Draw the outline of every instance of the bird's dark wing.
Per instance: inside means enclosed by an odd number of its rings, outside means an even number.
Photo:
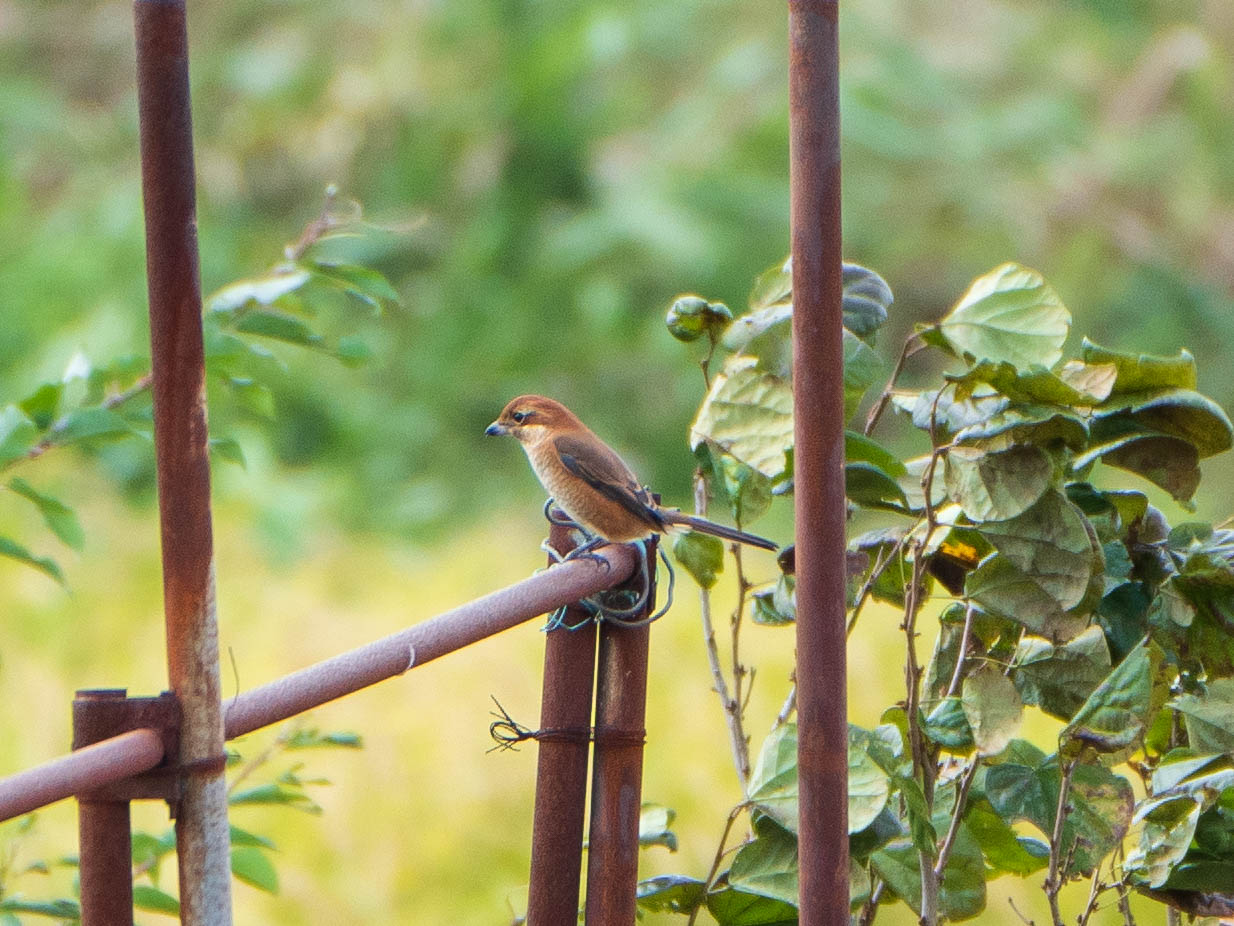
[[[653,501],[621,458],[606,445],[596,439],[588,440],[568,434],[554,439],[554,446],[562,463],[568,471],[594,488],[605,497],[619,504],[640,520],[657,530],[663,530],[665,526],[656,509]]]

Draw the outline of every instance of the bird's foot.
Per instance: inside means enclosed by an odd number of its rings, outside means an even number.
[[[628,589],[602,592],[589,599],[598,609],[598,620],[606,619],[618,626],[629,628],[646,626],[664,615],[671,607],[675,582],[675,573],[663,549],[658,548],[659,556],[668,571],[669,582],[664,606],[645,618],[634,619],[647,609],[652,587],[652,567],[645,540],[634,542],[641,552],[639,572],[640,590],[636,591]],[[624,599],[621,604],[617,603],[618,598]]]

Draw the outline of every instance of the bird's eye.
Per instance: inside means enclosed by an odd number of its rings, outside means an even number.
[[[520,424],[524,422],[530,413],[522,411],[514,411],[511,416],[515,422]]]

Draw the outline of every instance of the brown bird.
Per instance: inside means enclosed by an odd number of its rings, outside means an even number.
[[[560,508],[591,535],[615,543],[633,542],[678,526],[773,551],[779,548],[771,540],[658,505],[621,458],[562,404],[538,395],[522,395],[510,401],[499,416],[484,432],[488,435],[511,435],[521,443],[540,482]]]

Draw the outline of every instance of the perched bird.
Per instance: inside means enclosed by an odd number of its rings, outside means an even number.
[[[634,542],[679,526],[773,551],[778,545],[764,538],[671,509],[660,507],[617,453],[611,449],[562,404],[542,396],[524,395],[510,401],[499,416],[484,432],[488,435],[511,435],[521,443],[538,478],[560,508],[591,535],[616,543]]]

